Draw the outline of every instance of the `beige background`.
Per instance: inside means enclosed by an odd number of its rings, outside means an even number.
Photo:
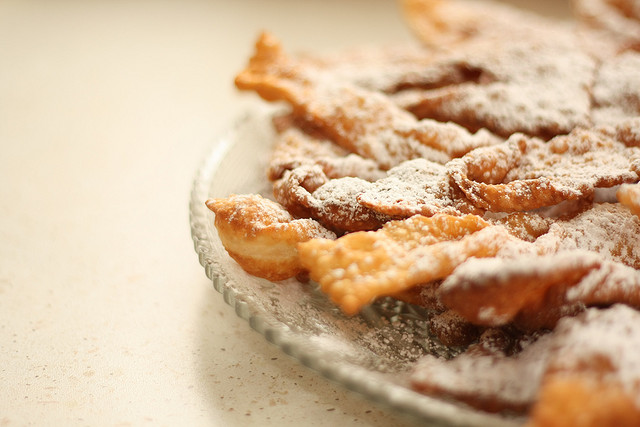
[[[207,280],[191,245],[187,206],[192,177],[217,136],[254,97],[234,93],[232,76],[244,65],[259,29],[268,29],[281,38],[289,50],[327,50],[366,43],[393,43],[410,39],[394,2],[387,0],[108,1],[0,1],[0,426],[29,425],[296,425],[408,425],[411,421],[383,410],[298,365],[239,320]],[[537,2],[518,1],[557,15],[567,14],[567,3],[550,0]]]

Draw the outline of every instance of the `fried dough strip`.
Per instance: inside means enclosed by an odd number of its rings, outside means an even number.
[[[454,74],[466,75],[466,80],[458,79],[451,84],[421,88],[416,84],[414,90],[394,95],[394,100],[418,117],[458,123],[472,132],[484,128],[506,138],[516,132],[548,139],[559,134],[566,134],[576,127],[590,125],[590,93],[596,62],[579,48],[579,40],[570,29],[544,18],[520,11],[503,4],[485,1],[404,0],[404,6],[408,23],[428,47],[444,50],[422,72],[428,75],[439,69],[450,68],[459,70]]]
[[[579,419],[581,426],[634,426],[640,424],[640,370],[637,363],[640,339],[638,325],[640,321],[639,311],[618,305],[605,310],[591,309],[574,319],[563,319],[552,335],[548,358],[537,401],[532,411],[529,427],[556,426],[574,426]]]
[[[622,263],[636,269],[640,269],[640,219],[618,203],[596,203],[589,209],[566,220],[558,220],[550,226],[548,232],[537,239],[535,245],[541,253],[552,253],[569,250],[588,250],[598,253],[605,259]]]
[[[390,218],[374,211],[365,206],[359,205],[356,198],[372,184],[360,178],[350,177],[337,178],[330,181],[319,165],[312,165],[299,167],[285,172],[282,178],[274,183],[274,196],[293,216],[305,218],[314,218],[327,227],[341,234],[347,231],[356,231],[377,229]]]
[[[315,138],[294,127],[290,127],[280,133],[271,157],[267,173],[270,180],[274,181],[283,177],[285,171],[294,169],[301,166],[319,165],[329,179],[345,177],[358,177],[370,181],[374,181],[383,177],[385,173],[370,159],[365,159],[358,155],[347,151],[325,139]]]
[[[542,216],[534,212],[516,212],[494,219],[488,219],[492,224],[504,226],[511,234],[525,241],[533,242],[539,237],[549,232],[549,230],[554,221],[553,218]]]
[[[405,45],[398,45],[387,48],[381,47],[369,49],[361,47],[356,50],[348,50],[332,55],[324,55],[320,57],[307,57],[299,58],[307,66],[315,67],[325,72],[329,72],[336,78],[363,88],[390,94],[413,88],[430,89],[458,84],[475,80],[476,75],[475,70],[470,70],[458,63],[439,60],[438,51],[423,46]]]
[[[447,308],[441,304],[437,295],[437,290],[442,280],[438,280],[431,282],[417,285],[400,292],[389,295],[394,299],[418,306],[433,312],[443,312],[447,310]]]
[[[630,185],[622,185],[617,192],[616,196],[620,202],[627,207],[636,215],[640,217],[640,184],[634,184]]]
[[[590,306],[606,306],[618,303],[640,308],[640,271],[617,262],[605,260],[597,253],[582,251],[569,251],[557,254],[538,257],[523,257],[519,259],[493,259],[471,260],[463,264],[443,282],[439,289],[439,300],[473,324],[488,326],[498,326],[513,323],[521,329],[530,331],[542,328],[553,328],[561,317],[577,313]]]
[[[471,214],[482,215],[484,210],[477,208],[468,201],[463,193],[452,183],[445,166],[423,159],[416,159],[407,161],[389,170],[387,176],[377,181],[358,196],[358,203],[377,212],[397,218],[406,218],[418,214],[429,216],[439,213],[455,215]]]
[[[434,89],[412,91],[405,95],[399,94],[393,98],[420,119],[428,118],[440,121],[452,121],[473,132],[483,128],[505,138],[517,132],[542,138],[546,140],[560,134],[565,134],[577,127],[590,125],[590,94],[588,89],[592,82],[595,63],[586,54],[550,45],[539,46],[530,42],[515,43],[510,40],[501,47],[489,42],[473,48],[463,59],[453,58],[462,69],[473,70],[477,76],[474,80],[455,85],[445,86]],[[545,54],[536,56],[536,65],[522,59],[531,51],[545,49]],[[540,83],[543,79],[548,86],[541,90]]]
[[[335,238],[334,234],[323,227],[312,219],[295,219],[276,203],[257,195],[234,195],[227,198],[209,199],[206,203],[207,207],[215,213],[215,223],[220,239],[230,256],[249,274],[275,281],[293,277],[303,271],[298,259],[296,244],[314,238]]]
[[[418,362],[411,375],[413,388],[429,395],[448,396],[485,411],[496,412],[507,410],[525,413],[533,406],[531,426],[563,425],[576,425],[574,408],[587,402],[595,406],[586,411],[584,406],[579,407],[582,411],[604,420],[603,424],[584,424],[589,425],[618,425],[606,422],[615,419],[638,420],[640,413],[640,370],[635,360],[640,350],[639,311],[619,305],[604,310],[590,309],[576,317],[562,319],[554,331],[525,346],[521,352],[510,357],[500,351],[483,354],[470,349],[453,359],[443,360],[429,355]],[[556,411],[561,408],[567,408],[566,415]],[[603,391],[602,399],[597,399]]]
[[[610,49],[615,53],[616,47],[618,51],[622,50],[631,49],[640,50],[640,3],[634,0],[573,0],[573,7],[579,20],[589,29],[600,31],[600,37],[608,35],[613,41],[615,48]]]
[[[429,331],[436,336],[441,343],[449,347],[468,346],[478,338],[483,329],[469,322],[453,310],[446,310],[443,312],[432,315],[429,319]]]
[[[531,417],[527,423],[526,427],[574,427],[579,419],[582,426],[635,426],[640,425],[640,411],[631,394],[625,391],[619,383],[612,383],[595,380],[581,372],[562,375],[546,375],[537,402],[532,410]]]
[[[451,215],[463,215],[467,214],[484,215],[485,211],[472,205],[461,191],[452,181],[444,166],[429,161],[425,159],[415,159],[403,163],[389,170],[386,177],[376,181],[364,189],[357,199],[360,204],[382,214],[397,218],[406,218],[418,214],[426,216],[432,216],[439,212]],[[525,240],[532,241],[548,231],[552,220],[533,213],[517,212],[490,221],[497,225],[503,225],[516,236]]]
[[[592,90],[593,105],[592,114],[593,122],[597,125],[627,125],[626,129],[621,129],[617,132],[627,135],[619,135],[622,141],[629,140],[635,133],[635,141],[640,140],[638,129],[640,129],[640,76],[637,71],[640,67],[640,52],[626,52],[604,61],[597,71]],[[630,146],[634,144],[630,142],[626,144]],[[640,143],[636,142],[636,146]]]
[[[331,138],[334,142],[350,151],[375,161],[383,169],[388,169],[405,160],[422,157],[441,163],[462,155],[475,147],[495,144],[499,140],[484,130],[472,135],[465,129],[452,123],[440,123],[430,120],[417,121],[411,114],[401,109],[385,96],[379,93],[334,81],[327,82],[327,77],[313,72],[286,55],[277,41],[271,35],[263,34],[257,42],[255,55],[251,59],[248,67],[235,78],[238,89],[255,91],[267,101],[283,100],[289,103],[297,116],[309,121]]]
[[[476,206],[495,212],[525,211],[553,205],[568,200],[576,200],[591,197],[596,188],[606,188],[625,183],[633,183],[639,181],[640,161],[640,148],[626,145],[620,141],[619,136],[608,127],[588,130],[577,129],[565,136],[558,136],[547,143],[520,135],[515,135],[503,144],[477,149],[461,158],[450,161],[447,166],[453,180]]]
[[[601,264],[599,268],[592,270],[589,274],[582,278],[578,284],[568,289],[565,295],[567,303],[579,303],[588,306],[605,306],[619,303],[628,305],[633,307],[640,308],[640,271],[616,262],[606,261]]]
[[[458,0],[402,0],[402,7],[405,19],[410,27],[421,41],[427,45],[436,48],[459,48],[463,43],[476,38],[487,38],[504,39],[506,34],[509,39],[532,38],[548,37],[552,38],[560,25],[549,25],[554,21],[505,4],[489,1],[482,2]]]
[[[511,358],[500,355],[479,356],[472,354],[463,354],[451,360],[443,360],[430,355],[424,357],[417,362],[411,375],[412,388],[417,391],[430,396],[453,399],[473,407],[488,412],[495,413],[508,410],[513,413],[526,413],[530,408],[536,396],[540,373],[538,369],[530,369],[535,364],[522,358]]]
[[[640,244],[640,219],[617,204],[602,203],[570,219],[557,221],[550,226],[548,232],[540,237],[532,244],[530,253],[514,257],[470,260],[458,267],[443,283],[438,290],[441,302],[475,324],[491,326],[503,325],[512,322],[527,330],[553,326],[561,316],[569,314],[585,306],[622,303],[640,308]]]
[[[560,288],[564,290],[578,282],[591,271],[600,267],[602,260],[597,254],[584,251],[569,252],[543,256],[527,255],[514,259],[506,258],[472,259],[458,267],[443,283],[439,289],[440,299],[444,305],[452,309],[474,324],[489,326],[498,326],[510,323],[525,309],[529,309],[540,323],[537,327],[552,327],[558,319],[555,305],[548,307],[541,307],[550,289],[556,291]],[[535,330],[531,322],[526,322],[528,327]]]
[[[542,299],[523,307],[512,322],[519,328],[526,331],[537,330],[541,328],[553,328],[562,317],[572,316],[582,311],[587,307],[604,307],[616,304],[624,304],[631,307],[640,308],[640,272],[621,263],[605,260],[598,267],[591,270],[575,283],[571,283],[571,277],[568,277],[566,283],[550,287]]]
[[[460,264],[470,257],[493,257],[509,244],[519,240],[511,236],[504,228],[491,225],[477,216],[471,215],[460,217],[438,214],[431,217],[415,216],[402,221],[391,221],[375,232],[359,232],[346,235],[334,241],[325,239],[315,239],[298,245],[302,265],[309,270],[311,278],[319,283],[323,291],[347,314],[354,314],[378,297],[396,294],[419,284],[433,281],[447,276]]]

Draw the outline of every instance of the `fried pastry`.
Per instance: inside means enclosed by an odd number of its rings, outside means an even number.
[[[617,425],[624,426],[634,426],[640,424],[640,370],[637,361],[640,339],[638,326],[640,320],[638,312],[623,306],[616,306],[605,310],[592,309],[575,319],[563,319],[552,335],[550,349],[538,348],[538,352],[548,352],[548,357],[538,396],[531,415],[530,426],[575,426],[578,419],[582,425],[589,426]]]
[[[629,51],[607,59],[598,67],[592,89],[592,121],[597,125],[616,125],[628,128],[627,132],[636,133],[636,141],[640,140],[637,134],[640,127],[640,75],[637,71],[640,67],[640,52],[633,52]],[[635,142],[637,147],[640,143]]]
[[[209,199],[206,203],[207,207],[215,213],[215,223],[220,239],[228,253],[249,274],[275,281],[281,280],[295,276],[303,271],[297,255],[296,244],[314,238],[335,238],[334,234],[312,219],[295,219],[285,210],[274,202],[257,195],[235,195],[227,198]]]
[[[479,354],[475,351],[468,351],[450,360],[446,360],[430,355],[421,358],[414,367],[410,375],[412,386],[414,390],[428,395],[451,399],[488,412],[499,412],[524,413],[528,411],[536,397],[544,364],[538,360],[542,357],[531,350],[515,357],[507,357],[502,351],[494,351],[487,354]]]
[[[521,329],[534,330],[546,327],[552,328],[563,313],[568,314],[577,308],[565,303],[563,294],[570,286],[574,285],[591,271],[600,267],[602,261],[599,255],[584,251],[570,252],[544,256],[529,255],[513,258],[500,258],[472,259],[458,267],[443,283],[439,289],[439,297],[443,304],[455,311],[470,322],[478,325],[493,326],[505,325],[515,321]]]
[[[392,295],[418,285],[446,277],[459,265],[471,257],[493,257],[503,250],[512,252],[519,250],[522,242],[509,234],[505,228],[491,225],[477,216],[471,215],[461,217],[438,214],[431,217],[417,215],[403,221],[391,221],[375,232],[359,232],[346,235],[336,240],[316,239],[300,244],[298,248],[302,265],[309,270],[311,279],[319,283],[323,291],[347,314],[354,314],[378,297]]]
[[[627,207],[636,215],[640,217],[640,184],[635,184],[631,185],[622,185],[617,192],[617,197],[621,204],[625,205]]]
[[[554,223],[555,219],[551,217],[542,215],[535,212],[516,212],[506,215],[497,217],[497,218],[486,217],[492,224],[504,226],[511,234],[525,241],[533,242],[539,237],[549,232],[550,227]]]
[[[637,269],[640,265],[640,220],[616,204],[596,204],[593,208],[573,218],[552,223],[547,233],[539,237],[524,254],[510,257],[467,260],[448,276],[438,290],[440,300],[445,306],[454,310],[474,324],[490,326],[504,325],[513,322],[523,329],[552,328],[560,317],[577,313],[587,306],[621,303],[640,308],[640,274]]]
[[[575,285],[568,289],[563,298],[570,304],[578,303],[587,306],[606,306],[618,303],[625,304],[636,308],[640,308],[640,271],[620,263],[609,261],[603,261],[599,268],[592,270]]]
[[[447,165],[450,175],[472,203],[481,208],[496,212],[525,211],[553,205],[566,201],[592,197],[596,188],[608,188],[623,183],[631,183],[639,181],[640,159],[640,147],[626,145],[610,127],[588,129],[577,129],[565,136],[559,136],[546,143],[540,140],[516,134],[503,144],[477,149],[461,158],[450,161]]]
[[[626,392],[620,384],[614,383],[606,383],[587,377],[582,373],[565,375],[547,375],[541,388],[537,403],[534,407],[526,427],[574,427],[579,419],[581,426],[589,427],[612,426],[626,426],[630,427],[640,425],[640,410],[630,393]]]
[[[600,37],[606,37],[610,39],[610,43],[609,50],[615,54],[617,52],[632,49],[640,51],[640,3],[636,0],[573,0],[573,7],[576,15],[581,23],[585,25],[590,31],[597,31]]]
[[[530,257],[515,259],[494,259],[470,260],[462,265],[444,281],[438,292],[440,301],[475,325],[494,326],[513,324],[522,330],[533,331],[543,328],[552,329],[560,318],[574,315],[591,306],[606,306],[618,303],[640,308],[640,271],[620,263],[603,260],[600,255],[592,252],[569,251],[550,256]]]
[[[446,310],[432,316],[429,320],[429,324],[430,332],[436,336],[442,344],[451,347],[467,346],[476,340],[482,331],[480,327],[471,323],[461,316],[456,312],[452,310]]]
[[[402,291],[391,294],[390,296],[400,301],[403,301],[426,309],[436,313],[440,313],[445,311],[448,309],[441,303],[437,294],[437,290],[442,281],[441,280],[437,280],[424,284],[420,284]]]
[[[357,198],[360,204],[380,213],[396,218],[406,218],[418,214],[426,216],[431,216],[437,213],[443,213],[453,215],[473,214],[482,215],[484,211],[470,203],[458,187],[453,184],[444,166],[424,159],[417,159],[407,161],[389,170],[387,176],[376,181],[362,192]]]
[[[408,112],[398,107],[383,94],[340,82],[326,83],[326,77],[306,71],[304,66],[285,55],[279,43],[271,35],[263,34],[256,44],[256,53],[251,59],[248,67],[236,77],[236,85],[239,89],[255,91],[267,101],[284,100],[292,106],[294,114],[309,121],[339,145],[352,152],[373,160],[383,169],[388,169],[406,160],[417,158],[424,158],[441,163],[462,155],[474,148],[494,144],[500,140],[483,129],[472,135],[465,129],[453,123],[442,123],[431,120],[418,121]]]
[[[374,181],[385,176],[384,171],[380,170],[375,162],[348,151],[326,139],[312,136],[297,127],[288,127],[279,134],[271,156],[267,172],[268,178],[272,181],[282,178],[285,171],[294,169],[301,166],[319,165],[328,179],[346,177],[356,177],[370,181]]]
[[[596,203],[590,208],[576,215],[566,219],[557,219],[549,228],[548,232],[540,236],[535,243],[541,253],[551,253],[569,250],[586,250],[595,252],[604,258],[622,263],[636,269],[640,269],[640,219],[618,203]]]
[[[441,68],[455,68],[469,79],[451,84],[419,88],[396,95],[397,102],[418,117],[458,123],[473,132],[484,128],[506,138],[517,132],[546,139],[569,132],[579,126],[590,126],[590,90],[596,65],[595,60],[579,49],[580,39],[567,27],[551,24],[548,20],[493,2],[426,0],[404,0],[407,19],[423,42],[430,46],[441,46],[442,53],[435,55],[431,65],[425,67],[425,74]]]
[[[576,317],[562,319],[554,331],[524,346],[522,351],[510,357],[501,351],[483,354],[471,349],[448,361],[428,355],[417,363],[412,374],[412,386],[423,393],[450,397],[489,412],[506,411],[525,412],[533,407],[530,425],[541,426],[554,419],[560,425],[575,425],[574,411],[563,415],[555,411],[561,408],[572,408],[578,403],[589,402],[597,406],[592,411],[590,407],[581,406],[585,419],[609,421],[617,419],[637,420],[640,413],[640,371],[636,360],[640,341],[639,330],[636,326],[640,320],[640,313],[625,306],[614,306],[608,309],[590,309]],[[601,390],[605,392],[602,400],[597,399]],[[561,385],[566,388],[561,392],[556,388]],[[625,411],[620,413],[611,409]]]
[[[330,180],[319,165],[299,167],[285,172],[282,178],[274,183],[274,196],[293,216],[304,218],[314,218],[327,227],[341,234],[347,231],[375,230],[391,218],[374,211],[358,203],[356,198],[372,184],[357,177],[346,177]]]
[[[473,70],[467,70],[455,63],[442,61],[434,63],[434,56],[438,51],[419,45],[407,45],[403,44],[387,47],[368,48],[363,46],[358,48],[316,57],[302,56],[297,59],[305,62],[305,66],[310,66],[323,72],[328,73],[337,80],[343,81],[370,90],[381,92],[390,96],[398,92],[417,88],[426,89],[458,84],[475,79]]]
[[[502,3],[491,1],[480,2],[468,0],[401,0],[403,12],[408,25],[422,42],[435,48],[457,49],[465,43],[472,42],[478,39],[504,39],[506,34],[513,39],[526,38],[538,39],[558,37],[558,32],[567,34],[566,29],[558,25],[553,25],[551,20]]]

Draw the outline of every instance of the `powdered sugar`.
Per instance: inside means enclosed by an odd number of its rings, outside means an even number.
[[[603,203],[595,205],[590,209],[572,219],[564,221],[559,221],[551,225],[548,233],[542,236],[536,241],[536,245],[545,252],[554,251],[581,249],[596,252],[605,258],[626,264],[634,268],[640,268],[640,218],[628,211],[625,207],[618,204]]]
[[[533,403],[539,392],[544,376],[559,372],[573,372],[589,375],[602,381],[621,385],[630,396],[636,396],[636,403],[640,405],[640,360],[637,356],[640,352],[640,313],[625,306],[615,306],[606,310],[591,309],[575,318],[563,318],[552,333],[542,337],[515,356],[464,354],[454,359],[447,361],[428,356],[419,362],[414,369],[412,379],[415,387],[431,393],[443,393],[468,402],[477,406],[509,408],[523,410]],[[590,361],[603,356],[613,367],[610,372],[589,371]]]
[[[460,197],[456,189],[451,183],[445,167],[422,158],[405,162],[389,171],[387,177],[376,181],[373,185],[358,196],[358,202],[379,212],[394,216],[408,217],[418,213],[429,216],[439,212],[452,214],[469,213],[476,209]]]
[[[577,301],[583,301],[592,303],[607,304],[616,297],[626,300],[629,304],[638,305],[640,301],[640,272],[633,268],[620,263],[610,262],[605,262],[598,268],[593,270],[579,281],[578,285],[572,287],[567,291],[566,295],[568,302]]]
[[[609,48],[609,51],[624,48],[630,45],[632,46],[640,41],[640,7],[636,1],[632,0],[619,0],[615,1],[607,0],[578,0],[574,2],[574,7],[581,22],[589,31],[599,31],[599,38],[610,38],[612,44]],[[609,52],[599,52],[601,55]]]
[[[592,358],[603,357],[611,363],[612,369],[608,372],[595,372],[591,375],[602,376],[604,382],[610,381],[621,385],[630,396],[635,396],[636,404],[640,405],[640,352],[640,328],[636,327],[640,324],[640,315],[637,311],[625,306],[619,305],[607,310],[589,310],[583,315],[576,319],[563,319],[558,325],[554,333],[555,339],[552,346],[555,354],[551,362],[553,370],[568,371],[580,371]]]
[[[635,52],[626,52],[603,63],[598,70],[592,92],[594,106],[593,117],[594,122],[598,124],[617,124],[623,121],[640,115],[640,68],[640,54]]]
[[[453,120],[471,129],[485,127],[501,135],[507,136],[517,132],[548,137],[560,133],[566,133],[577,126],[589,124],[590,102],[588,88],[591,84],[596,63],[580,50],[549,41],[509,39],[507,40],[482,40],[465,47],[458,61],[469,68],[481,70],[486,77],[482,84],[466,84],[424,92],[424,99],[409,108],[420,117],[433,117],[439,120]],[[545,81],[545,87],[540,86],[541,81]]]
[[[524,411],[534,400],[538,391],[545,365],[545,359],[540,353],[529,352],[519,358],[515,358],[469,355],[464,354],[450,361],[445,361],[431,356],[427,356],[419,361],[414,368],[411,378],[412,382],[415,387],[431,394],[441,394],[459,399],[475,406],[491,407],[519,411]]]
[[[316,164],[322,167],[324,173],[329,179],[351,176],[373,181],[384,176],[384,172],[380,170],[375,162],[369,159],[365,159],[354,153],[350,153],[327,139],[316,138],[296,128],[289,128],[280,133],[277,137],[277,143],[274,148],[269,165],[268,176],[271,181],[282,178],[285,170],[290,170],[302,166],[308,166]]]
[[[617,129],[606,127],[587,129],[576,129],[566,136],[558,136],[547,143],[535,138],[529,138],[516,134],[504,143],[475,150],[459,159],[454,159],[446,165],[453,179],[471,201],[479,207],[499,212],[524,211],[557,204],[566,200],[585,199],[593,195],[596,188],[613,186],[627,182],[637,182],[639,178],[636,165],[640,157],[640,147],[630,146],[623,142],[620,133],[628,130],[626,122]]]

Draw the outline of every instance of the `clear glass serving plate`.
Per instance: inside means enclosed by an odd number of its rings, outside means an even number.
[[[248,275],[226,254],[213,225],[213,215],[203,203],[210,197],[223,197],[233,194],[258,193],[271,198],[271,186],[266,177],[266,168],[274,138],[271,120],[274,110],[256,108],[246,114],[216,141],[213,151],[205,159],[195,178],[190,201],[190,217],[192,237],[199,260],[216,289],[236,312],[269,341],[304,365],[384,406],[436,425],[495,426],[521,425],[522,419],[479,412],[457,402],[429,397],[411,390],[408,384],[408,375],[414,362],[425,354],[435,354],[450,357],[452,352],[429,335],[428,320],[429,312],[391,299],[382,300],[364,310],[359,316],[346,317],[311,283],[301,283],[294,279],[276,283]]]

